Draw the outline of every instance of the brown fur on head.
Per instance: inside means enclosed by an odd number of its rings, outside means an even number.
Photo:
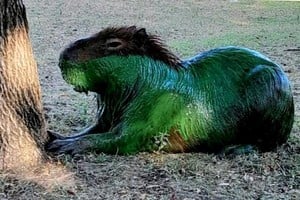
[[[92,36],[87,38],[78,40],[71,44],[63,51],[61,55],[61,59],[66,60],[71,60],[75,62],[80,62],[111,55],[143,55],[148,56],[156,60],[159,60],[176,69],[181,67],[181,60],[177,56],[170,52],[162,42],[158,36],[152,35],[147,35],[145,28],[138,28],[135,26],[131,26],[129,27],[111,27],[107,28]]]

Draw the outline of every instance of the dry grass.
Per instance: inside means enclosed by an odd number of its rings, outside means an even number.
[[[190,56],[199,51],[218,46],[229,45],[241,45],[256,49],[264,53],[282,65],[287,73],[293,85],[296,109],[296,117],[293,131],[288,143],[273,152],[261,154],[257,153],[229,158],[219,158],[218,156],[200,153],[188,154],[151,154],[145,153],[127,157],[114,155],[94,154],[83,155],[72,158],[65,156],[60,159],[69,171],[74,174],[75,187],[67,188],[59,187],[51,191],[45,189],[33,181],[27,180],[17,180],[4,175],[0,175],[0,199],[188,199],[300,199],[300,55],[300,51],[287,51],[287,49],[300,49],[300,2],[277,2],[229,1],[163,0],[139,1],[135,0],[121,1],[113,0],[109,1],[99,0],[65,1],[25,0],[31,29],[32,40],[39,67],[40,77],[43,90],[43,97],[50,128],[61,133],[69,134],[79,130],[93,120],[95,103],[92,96],[84,96],[73,91],[62,79],[57,65],[59,51],[71,40],[96,32],[100,29],[109,25],[130,25],[135,24],[145,27],[151,32],[161,35],[173,50],[183,57]]]
[[[74,177],[74,173],[72,173],[64,166],[60,164],[56,163],[49,163],[49,162],[39,166],[29,169],[20,171],[8,172],[7,173],[3,172],[0,173],[0,199],[39,199],[40,195],[46,195],[46,198],[50,194],[56,190],[73,193],[76,188],[76,185]]]

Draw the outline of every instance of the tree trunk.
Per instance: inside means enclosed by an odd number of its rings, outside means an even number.
[[[48,138],[41,100],[41,93],[36,63],[34,59],[31,45],[28,33],[28,21],[27,23],[25,8],[21,0],[0,0],[0,169],[11,170],[18,170],[36,165],[42,162],[46,157],[44,151],[44,145]]]

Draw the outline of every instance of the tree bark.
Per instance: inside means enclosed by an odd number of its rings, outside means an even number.
[[[48,138],[41,100],[41,91],[38,77],[37,66],[33,54],[28,32],[28,24],[26,16],[25,8],[21,0],[0,0],[0,169],[11,170],[26,168],[42,162],[46,157],[44,151],[44,144],[47,142]]]

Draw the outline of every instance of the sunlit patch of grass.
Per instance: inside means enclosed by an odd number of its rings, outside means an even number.
[[[261,3],[265,6],[266,6],[267,9],[274,9],[279,8],[283,9],[300,8],[299,0],[263,0]]]
[[[259,43],[255,37],[255,36],[248,34],[239,33],[233,32],[229,32],[227,33],[219,36],[213,37],[211,37],[204,41],[202,45],[205,48],[214,48],[224,46],[245,46],[253,48],[257,48],[259,45]]]
[[[169,41],[169,45],[172,50],[179,53],[180,57],[187,57],[195,55],[197,51],[201,44],[197,45],[196,43],[195,45],[195,41],[185,40],[174,40],[170,42]]]
[[[293,46],[297,45],[297,41],[300,41],[300,34],[294,33],[294,26],[289,26],[283,27],[279,24],[273,24],[279,28],[275,31],[272,29],[255,26],[251,31],[248,30],[244,32],[239,29],[239,32],[233,31],[228,31],[221,34],[212,35],[211,37],[204,38],[196,42],[188,40],[176,40],[169,43],[170,47],[182,57],[186,58],[194,55],[204,50],[226,46],[242,46],[254,49],[263,49],[264,47],[283,46],[281,47],[289,46],[293,47]],[[285,42],[289,40],[289,43]]]
[[[10,172],[6,172],[0,171],[0,200],[1,198],[1,194],[10,193],[16,193],[19,188],[18,187],[12,188],[10,182],[25,187],[34,187],[44,189],[49,192],[60,189],[65,190],[75,190],[75,180],[73,176],[74,174],[69,171],[64,165],[58,163],[54,163],[46,162],[48,163],[43,163],[35,167],[28,169],[24,169],[21,171]],[[1,184],[2,180],[4,183],[3,185]],[[22,191],[22,193],[26,193],[26,191]]]

